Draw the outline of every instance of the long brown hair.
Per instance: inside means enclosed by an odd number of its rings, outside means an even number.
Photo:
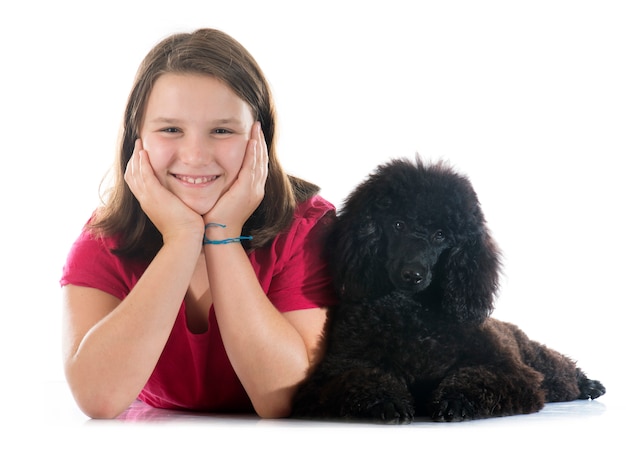
[[[175,34],[158,43],[145,57],[138,70],[127,104],[123,121],[114,172],[114,181],[104,205],[98,211],[91,225],[94,230],[106,236],[120,235],[119,247],[113,252],[122,256],[152,259],[162,245],[162,237],[144,212],[124,180],[124,173],[133,151],[135,141],[138,137],[147,101],[156,80],[165,73],[190,73],[210,75],[225,83],[239,96],[251,106],[253,114],[260,123],[268,146],[269,168],[264,197],[260,205],[244,225],[243,234],[253,236],[253,240],[244,244],[250,250],[267,245],[282,230],[290,224],[297,203],[310,197],[319,190],[317,186],[286,174],[279,163],[275,144],[276,118],[273,99],[268,83],[256,61],[242,45],[227,34],[214,29],[199,29],[192,33]]]

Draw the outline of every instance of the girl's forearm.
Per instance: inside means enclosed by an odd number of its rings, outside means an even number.
[[[103,317],[90,327],[88,320],[70,323],[85,326],[86,333],[75,332],[76,340],[67,339],[66,364],[66,375],[79,406],[88,415],[94,418],[114,418],[131,404],[138,395],[150,376],[168,338],[188,286],[196,261],[188,258],[192,248],[173,243],[164,245],[131,292],[122,302],[102,293]],[[97,303],[97,300],[85,300],[85,288],[76,287],[67,289],[67,303],[75,305],[69,312],[80,317],[79,304]],[[90,295],[94,296],[96,290],[88,289]],[[117,307],[111,306],[117,301]]]
[[[268,418],[286,417],[290,412],[292,396],[296,386],[304,377],[309,366],[309,354],[306,343],[295,327],[271,303],[260,286],[255,273],[243,248],[240,244],[205,245],[205,255],[210,282],[214,308],[227,354],[234,369],[251,399],[258,415]]]

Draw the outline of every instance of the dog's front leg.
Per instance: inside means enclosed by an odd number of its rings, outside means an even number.
[[[509,367],[501,365],[492,367],[482,365],[460,368],[445,378],[435,390],[431,403],[431,410],[432,418],[436,421],[459,421],[520,414],[525,414],[539,411],[544,406],[545,392],[540,388],[542,375],[531,368],[523,365],[515,367]]]
[[[294,416],[299,418],[356,420],[390,424],[402,424],[409,423],[413,420],[414,412],[413,400],[407,388],[406,383],[391,374],[372,368],[359,367],[346,370],[333,376],[327,376],[321,377],[319,373],[305,383],[296,396],[294,403]]]
[[[337,394],[338,414],[341,418],[362,420],[392,424],[400,424],[411,423],[415,413],[412,397],[404,380],[379,369],[363,368],[349,370],[337,378],[337,390],[342,389]]]

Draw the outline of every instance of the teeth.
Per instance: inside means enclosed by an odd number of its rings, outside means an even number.
[[[177,176],[178,178],[186,182],[193,184],[200,184],[215,180],[217,178],[216,176],[208,177],[198,177],[196,178],[188,176]]]

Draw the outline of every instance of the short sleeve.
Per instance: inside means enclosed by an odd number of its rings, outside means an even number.
[[[125,262],[111,252],[116,242],[110,238],[97,238],[86,227],[70,249],[62,273],[60,281],[61,287],[70,284],[98,289],[114,296],[121,300],[124,299],[145,269],[146,266],[133,262]]]
[[[335,218],[334,206],[317,195],[299,206],[292,225],[289,230],[279,235],[268,249],[255,251],[251,260],[262,286],[271,302],[282,312],[311,308],[325,307],[336,303],[336,297],[329,271],[325,249],[326,236]]]

